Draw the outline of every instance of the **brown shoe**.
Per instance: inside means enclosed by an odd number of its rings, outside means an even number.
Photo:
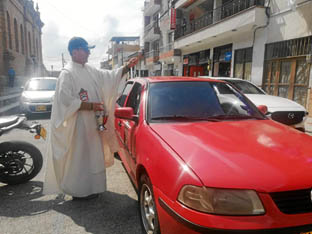
[[[72,196],[73,200],[89,200],[94,199],[99,197],[99,194],[91,194],[91,195],[83,197],[77,197],[73,196],[73,198]]]

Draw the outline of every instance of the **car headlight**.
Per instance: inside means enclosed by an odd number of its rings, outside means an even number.
[[[264,214],[265,212],[264,208],[256,192],[252,190],[221,189],[213,188],[201,187],[190,185],[185,185],[181,190],[178,196],[178,201],[190,208],[199,211],[207,213],[223,215],[257,215]]]

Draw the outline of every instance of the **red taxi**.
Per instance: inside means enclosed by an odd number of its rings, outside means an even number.
[[[139,206],[141,221],[144,233],[186,234],[190,233],[264,233],[303,234],[312,232],[312,138],[304,133],[269,119],[263,114],[264,110],[263,106],[258,108],[233,86],[222,81],[208,79],[184,77],[152,77],[150,78],[137,78],[129,80],[117,102],[115,113],[115,126],[121,148],[119,152],[122,162],[139,195]]]

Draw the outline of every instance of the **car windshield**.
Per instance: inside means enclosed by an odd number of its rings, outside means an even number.
[[[266,94],[263,91],[254,85],[246,81],[238,80],[223,80],[230,83],[236,87],[238,89],[245,94]]]
[[[56,79],[33,79],[35,80],[31,80],[26,84],[25,89],[27,91],[54,91],[56,87]]]
[[[150,85],[149,94],[149,98],[148,117],[149,121],[162,121],[166,120],[171,121],[199,121],[203,120],[214,121],[235,120],[256,119],[263,119],[265,118],[252,103],[228,84],[219,82],[214,82],[187,81],[183,82],[168,82],[154,83]],[[225,91],[226,89],[226,95],[220,92],[221,89]]]

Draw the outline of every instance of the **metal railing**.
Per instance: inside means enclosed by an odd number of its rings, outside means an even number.
[[[181,24],[176,26],[175,35],[175,40],[181,37],[189,34],[199,30],[205,27],[216,23],[222,20],[238,13],[249,8],[256,6],[264,6],[266,0],[233,0],[217,8],[207,12],[199,18],[187,22],[186,19],[182,20]]]

